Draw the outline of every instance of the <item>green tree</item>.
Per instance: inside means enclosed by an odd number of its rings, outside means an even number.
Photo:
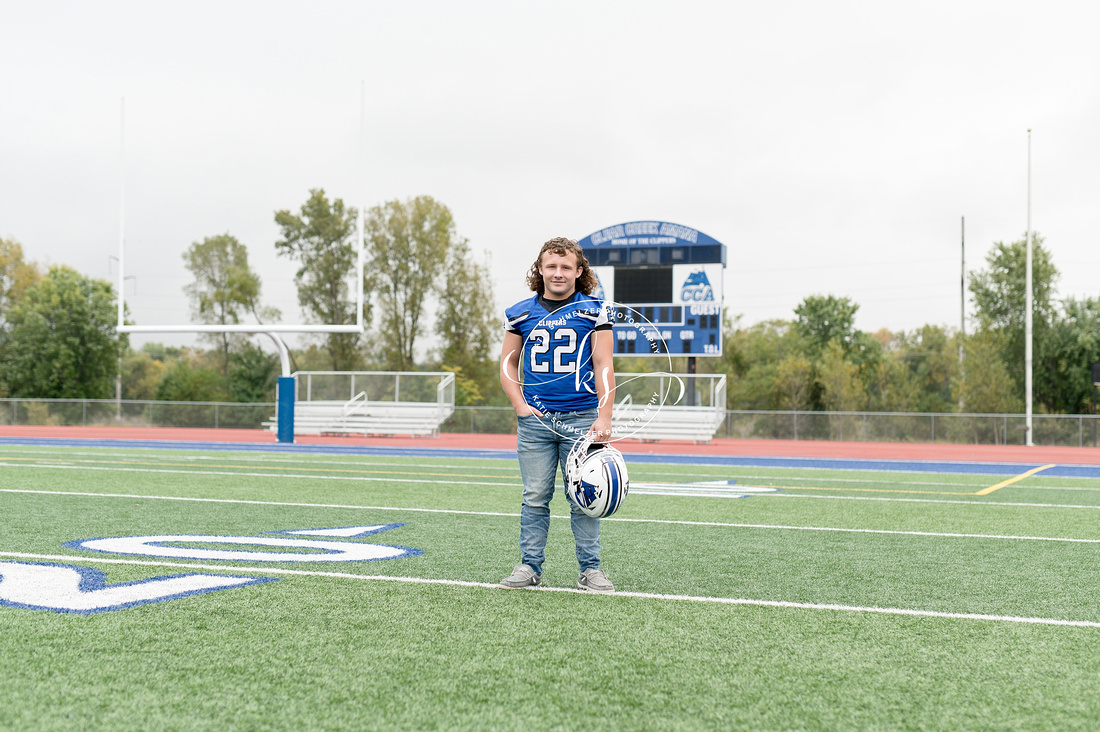
[[[482,385],[476,381],[466,376],[461,367],[444,364],[441,370],[453,372],[455,379],[455,404],[459,406],[470,406],[483,404],[486,400],[486,395],[482,389]]]
[[[958,411],[979,414],[999,414],[1020,412],[1023,408],[1023,393],[1017,389],[1007,366],[1002,359],[1005,348],[1000,334],[986,330],[964,338],[964,346],[966,355],[965,370],[952,380],[952,397],[960,406]],[[950,430],[969,434],[975,443],[989,442],[1006,443],[1008,436],[1005,431],[1005,425],[1000,418],[986,419],[977,418],[964,421]]]
[[[965,378],[956,377],[952,381],[952,396],[954,401],[961,404],[961,411],[973,413],[1007,413],[1020,411],[1022,407],[1022,393],[1015,387],[1008,368],[1000,357],[1004,350],[997,334],[986,332],[966,337],[964,343],[966,358]]]
[[[436,332],[440,340],[439,361],[443,369],[456,371],[456,379],[465,379],[462,387],[456,394],[456,403],[464,406],[482,404],[497,394],[503,401],[503,394],[497,385],[497,362],[495,350],[499,344],[500,325],[493,296],[490,264],[488,258],[482,263],[473,260],[466,240],[458,239],[449,254],[442,287],[439,293],[439,305],[436,317]]]
[[[862,378],[867,390],[865,408],[872,411],[915,411],[915,406],[918,402],[918,388],[910,374],[904,359],[905,337],[904,332],[892,333],[886,329],[881,329],[871,336],[878,345],[879,356],[873,364],[869,363],[862,370]]]
[[[774,373],[773,390],[777,407],[784,410],[803,410],[808,407],[814,380],[814,370],[812,365],[805,357],[789,356],[777,364]]]
[[[417,338],[425,333],[423,318],[428,295],[440,292],[449,259],[456,248],[466,248],[466,242],[456,234],[452,214],[446,206],[426,195],[403,201],[391,201],[370,210],[366,224],[366,232],[371,254],[371,270],[375,273],[381,316],[378,345],[383,362],[388,369],[403,371],[414,369],[414,349]],[[465,308],[475,305],[467,302]]]
[[[863,381],[867,391],[864,407],[872,411],[901,412],[921,411],[918,407],[920,392],[905,363],[895,357],[890,357],[881,361],[863,375]]]
[[[239,324],[243,315],[251,314],[258,323],[279,318],[279,312],[273,308],[265,308],[260,305],[261,279],[249,266],[247,248],[229,233],[206,238],[201,242],[194,242],[183,256],[186,265],[196,280],[183,288],[191,300],[192,313],[201,323],[219,325]],[[222,374],[229,375],[231,349],[240,347],[245,341],[244,335],[227,333],[204,334],[204,340],[213,343],[219,350]]]
[[[859,369],[848,357],[840,340],[829,341],[816,366],[817,385],[821,404],[824,410],[832,412],[849,412],[863,409],[866,394]],[[856,431],[856,417],[852,415],[836,414],[828,416],[830,439],[853,439]]]
[[[232,354],[227,384],[231,401],[247,403],[255,403],[275,400],[276,379],[279,373],[279,361],[277,357],[264,351],[254,344],[246,343],[243,347]]]
[[[53,266],[44,278],[29,288],[8,314],[9,326],[5,339],[1,378],[13,396],[40,398],[107,398],[113,395],[120,351],[126,344],[116,332],[117,311],[112,286],[104,281],[87,278],[69,267]]]
[[[987,269],[970,273],[969,285],[980,330],[997,333],[1003,348],[1001,360],[1007,367],[1018,392],[1023,396],[1025,381],[1026,238],[1007,244],[996,242],[986,257]],[[1042,236],[1033,233],[1033,322],[1034,354],[1036,361],[1040,358],[1043,344],[1056,316],[1055,287],[1059,274]],[[970,358],[968,352],[966,360],[968,379]],[[1036,396],[1043,400],[1037,389]]]
[[[814,358],[819,358],[830,343],[838,343],[846,354],[856,345],[857,332],[853,324],[859,306],[846,297],[812,295],[805,298],[795,309],[795,327],[802,336],[809,354]]]
[[[971,272],[969,276],[969,287],[980,324],[1009,332],[1023,329],[1026,291],[1026,237],[1008,244],[996,241],[986,257],[987,269]],[[1054,292],[1059,273],[1041,235],[1035,233],[1032,238],[1033,252],[1033,300],[1036,321],[1050,323],[1055,312]]]
[[[800,336],[804,354],[813,365],[815,378],[810,394],[810,405],[813,410],[834,409],[835,398],[827,397],[827,388],[823,375],[826,368],[833,374],[837,365],[831,361],[825,363],[826,354],[833,351],[852,366],[852,371],[858,376],[870,379],[881,357],[881,345],[870,336],[856,329],[854,323],[859,306],[846,297],[812,295],[805,298],[795,309],[794,329]]]
[[[23,296],[29,288],[42,278],[37,264],[25,262],[22,246],[13,239],[0,238],[0,398],[10,394],[10,387],[4,382],[2,365],[7,359],[5,352],[7,344],[6,332],[9,328],[8,313]]]
[[[802,368],[796,369],[797,374],[779,371],[779,366],[787,359],[803,360],[810,369],[809,378],[812,383],[812,366],[804,356],[804,346],[797,330],[787,321],[775,320],[758,323],[746,328],[741,326],[739,317],[735,320],[727,319],[724,324],[723,353],[717,368],[727,374],[727,407],[731,409],[802,409],[808,407],[808,393],[803,395],[798,384],[802,384]],[[794,384],[788,381],[795,377]]]
[[[817,380],[821,388],[823,407],[829,411],[854,411],[863,407],[865,391],[860,380],[857,366],[847,359],[840,341],[832,341],[826,346],[817,369]]]
[[[155,396],[157,387],[165,372],[166,367],[163,361],[155,359],[146,351],[135,351],[128,349],[121,360],[121,393],[123,399],[138,400],[152,400]]]
[[[299,351],[290,350],[292,369],[296,371],[316,371],[329,370],[331,366],[331,358],[327,349],[319,346],[315,343],[311,343]]]
[[[297,273],[299,303],[310,320],[327,324],[351,324],[356,322],[356,297],[349,287],[349,282],[354,281],[358,256],[353,241],[357,215],[356,208],[346,208],[341,198],[330,202],[322,189],[313,189],[297,215],[285,210],[277,211],[274,218],[281,231],[281,238],[275,244],[277,253],[297,261],[300,266]],[[333,370],[353,370],[362,361],[358,348],[362,339],[360,334],[328,334],[324,339]],[[369,322],[370,312],[368,300],[364,297],[363,322]],[[370,292],[370,279],[365,276],[364,287]]]
[[[959,370],[957,336],[941,326],[925,325],[908,333],[901,334],[901,343],[897,355],[905,364],[918,390],[917,402],[913,405],[917,412],[950,412],[956,409],[957,401],[952,399],[952,382]]]
[[[225,402],[229,400],[227,384],[228,379],[217,370],[203,363],[209,361],[204,354],[193,355],[174,361],[166,370],[156,390],[155,399],[159,401],[180,402]],[[154,414],[154,421],[159,424],[176,427],[213,427],[219,410],[217,406],[198,404],[171,404],[158,406]]]
[[[167,368],[156,390],[155,397],[157,401],[175,401],[184,402],[203,401],[222,402],[227,401],[229,396],[225,378],[215,370],[196,365],[187,359],[180,359]]]
[[[1100,299],[1094,298],[1075,299],[1071,297],[1062,303],[1062,311],[1045,334],[1034,368],[1035,391],[1040,401],[1051,413],[1091,413],[1093,392],[1090,364],[1100,360]]]
[[[141,352],[149,355],[153,360],[165,363],[178,359],[189,357],[190,349],[186,347],[170,346],[157,342],[147,342],[141,348]]]
[[[0,329],[6,321],[6,314],[15,303],[20,300],[29,288],[42,278],[37,264],[25,261],[22,247],[16,240],[0,238]]]

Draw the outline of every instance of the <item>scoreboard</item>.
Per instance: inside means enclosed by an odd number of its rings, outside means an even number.
[[[723,275],[726,262],[726,246],[696,229],[668,222],[636,221],[604,228],[578,241],[601,285],[595,294],[612,305],[615,339],[615,356],[648,356],[656,354],[699,356],[719,356],[722,352]]]

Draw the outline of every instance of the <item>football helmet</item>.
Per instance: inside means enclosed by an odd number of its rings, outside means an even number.
[[[566,492],[571,502],[578,506],[584,514],[598,518],[608,517],[617,510],[628,492],[629,480],[624,458],[618,450],[606,444],[593,444],[593,436],[589,434],[575,443],[566,461]]]

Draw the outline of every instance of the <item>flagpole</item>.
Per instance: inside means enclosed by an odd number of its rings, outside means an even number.
[[[1028,130],[1027,210],[1026,257],[1026,291],[1025,314],[1025,387],[1026,425],[1026,446],[1034,446],[1033,435],[1033,240],[1031,222],[1031,129]]]
[[[965,315],[966,266],[965,261],[965,217],[961,217],[961,264],[960,287],[960,328],[958,340],[958,351],[960,379],[965,383],[964,351],[964,343],[966,334]],[[959,404],[960,411],[964,406],[962,393],[960,389]]]

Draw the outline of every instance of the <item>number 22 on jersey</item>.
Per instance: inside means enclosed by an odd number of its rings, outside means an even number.
[[[577,370],[577,361],[576,356],[578,348],[577,334],[574,328],[556,328],[553,335],[545,328],[537,328],[531,331],[530,337],[533,342],[530,349],[531,361],[530,369],[534,373],[571,373]]]

